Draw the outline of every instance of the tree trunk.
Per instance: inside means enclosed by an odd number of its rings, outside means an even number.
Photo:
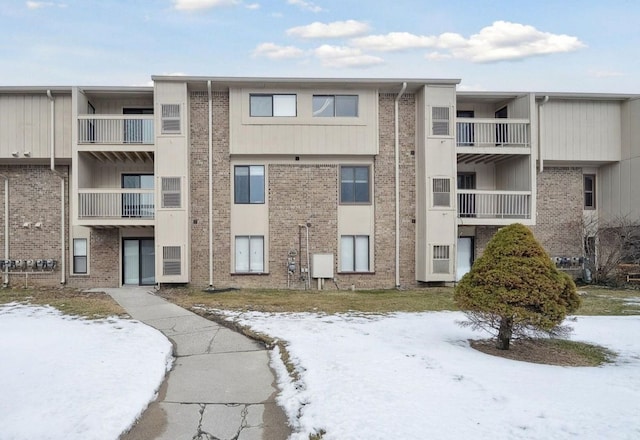
[[[513,327],[513,319],[510,317],[505,317],[501,317],[500,326],[497,338],[497,348],[501,350],[509,350]]]

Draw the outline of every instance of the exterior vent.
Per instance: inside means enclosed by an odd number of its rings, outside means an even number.
[[[450,246],[446,245],[433,245],[433,274],[450,274]]]
[[[450,198],[450,178],[435,178],[432,180],[433,198],[433,207],[451,207]]]
[[[168,276],[174,276],[181,275],[181,250],[180,246],[163,246],[163,275]]]
[[[432,107],[432,135],[437,136],[450,136],[450,107]]]
[[[181,208],[181,196],[180,177],[163,177],[161,185],[162,187],[161,197],[162,199],[162,208]]]
[[[180,134],[181,130],[180,115],[180,104],[162,104],[161,109],[161,118],[162,134]]]

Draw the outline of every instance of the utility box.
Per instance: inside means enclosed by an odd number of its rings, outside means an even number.
[[[333,279],[334,275],[334,254],[312,254],[312,262],[311,266],[312,270],[312,278]]]

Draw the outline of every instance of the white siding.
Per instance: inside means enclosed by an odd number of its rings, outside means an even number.
[[[531,165],[529,156],[523,156],[521,157],[516,157],[500,163],[496,165],[496,184],[495,189],[498,190],[523,191],[528,191],[532,189],[531,180]]]
[[[540,136],[544,161],[616,161],[621,159],[621,106],[619,102],[596,101],[561,100],[552,99],[544,105],[541,122],[544,128]]]

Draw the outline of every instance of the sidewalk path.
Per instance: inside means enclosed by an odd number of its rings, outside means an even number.
[[[284,414],[275,402],[275,378],[269,366],[268,352],[262,345],[244,336],[186,310],[155,295],[152,288],[134,287],[107,289],[92,289],[107,292],[134,318],[161,331],[174,345],[175,362],[159,392],[158,399],[150,405],[139,421],[121,440],[255,440],[262,439],[275,440],[286,439],[290,433]]]

